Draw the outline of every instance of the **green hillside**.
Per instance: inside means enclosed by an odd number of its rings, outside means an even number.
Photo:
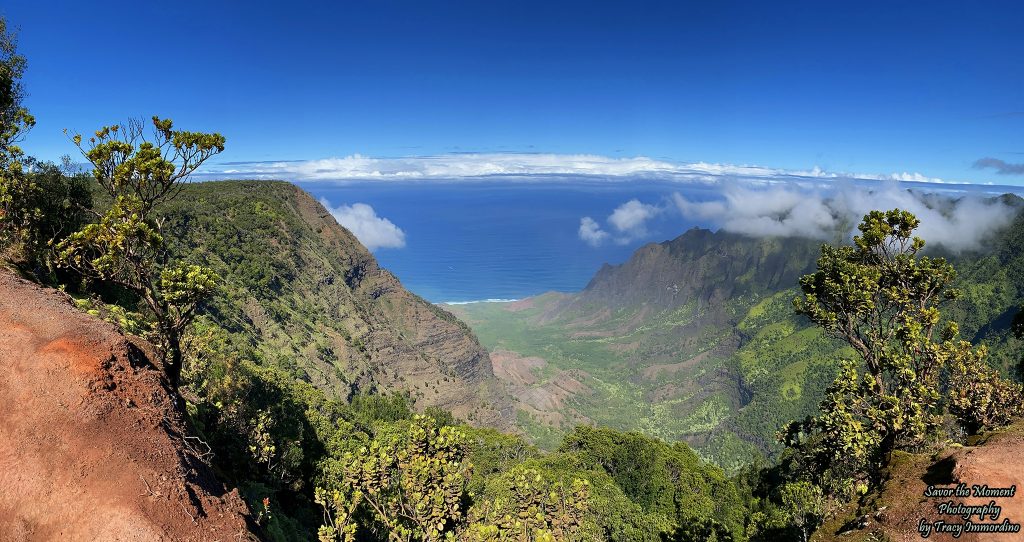
[[[852,356],[852,350],[825,336],[792,310],[799,276],[814,267],[820,243],[801,239],[754,239],[724,232],[692,230],[671,241],[641,247],[626,264],[601,268],[584,291],[577,294],[547,294],[514,303],[481,303],[449,307],[472,327],[483,344],[501,359],[527,358],[532,377],[495,371],[516,398],[517,420],[539,444],[551,446],[573,423],[595,423],[623,430],[636,430],[671,441],[684,440],[697,448],[702,455],[729,469],[737,468],[761,455],[778,452],[775,435],[783,424],[815,412],[825,387],[833,380],[837,358]],[[1010,340],[1009,324],[1024,298],[1024,219],[1019,218],[977,253],[947,254],[960,272],[957,285],[965,295],[948,309],[948,316],[961,323],[962,336],[989,344],[992,364],[1012,373],[1022,353],[1018,342]],[[561,399],[556,402],[540,400],[553,395]],[[579,385],[564,386],[568,377]],[[1019,206],[1019,198],[1006,196]]]
[[[508,399],[494,381],[487,355],[468,328],[447,312],[406,291],[395,276],[378,266],[372,255],[312,197],[292,184],[280,182],[214,182],[189,185],[162,210],[174,257],[211,267],[223,280],[222,294],[207,308],[207,323],[225,329],[273,365],[288,368],[295,376],[336,397],[346,398],[356,393],[406,391],[422,406],[436,406],[482,424],[505,428],[511,419]]]

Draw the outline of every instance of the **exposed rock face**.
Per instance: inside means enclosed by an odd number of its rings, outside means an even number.
[[[251,337],[255,348],[266,359],[289,359],[315,385],[342,398],[357,390],[404,390],[412,394],[418,407],[438,406],[474,423],[507,429],[513,417],[510,399],[495,379],[487,352],[466,325],[444,310],[407,291],[393,274],[381,268],[371,253],[318,202],[297,186],[282,182],[243,182],[229,181],[190,185],[166,212],[179,256],[210,265],[225,279],[227,295],[213,305],[214,316],[233,331]]]
[[[111,325],[77,310],[62,293],[41,288],[0,271],[0,416],[0,541],[62,540],[183,541],[254,540],[247,525],[248,509],[236,491],[228,492],[189,444],[198,442],[191,440],[149,345],[137,339],[126,337]]]

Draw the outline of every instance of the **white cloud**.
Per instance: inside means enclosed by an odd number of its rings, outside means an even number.
[[[939,244],[955,251],[977,248],[983,239],[1008,224],[1018,211],[1000,201],[987,200],[975,195],[964,196],[956,200],[907,190],[893,180],[870,189],[850,183],[840,185],[831,190],[807,189],[788,187],[753,188],[732,183],[725,186],[719,199],[708,201],[693,201],[678,193],[672,195],[676,206],[685,217],[699,219],[718,226],[727,231],[753,236],[798,236],[825,239],[838,235],[852,236],[858,223],[868,211],[898,208],[911,211],[922,221],[916,234],[932,244]]]
[[[397,226],[388,219],[378,216],[372,206],[362,203],[333,207],[325,200],[321,198],[321,203],[327,208],[340,224],[352,232],[361,243],[369,250],[373,251],[379,248],[401,248],[405,246],[405,233]]]
[[[589,216],[581,218],[578,233],[581,240],[594,247],[600,246],[609,236],[608,232],[602,230],[599,224]]]
[[[621,205],[609,216],[608,221],[621,235],[617,238],[617,242],[624,244],[647,235],[646,222],[660,213],[660,209],[656,206],[642,203],[635,198]]]
[[[584,155],[489,153],[485,154],[455,154],[393,158],[373,158],[356,154],[345,157],[300,161],[230,163],[231,170],[208,168],[202,174],[208,177],[222,177],[230,171],[233,176],[243,175],[254,178],[280,178],[306,181],[329,180],[407,180],[476,178],[493,176],[576,175],[614,176],[618,177],[652,175],[661,172],[671,172],[676,166],[670,163],[642,157],[626,158],[613,158],[596,155]]]
[[[618,179],[629,178],[653,179],[697,183],[716,183],[724,180],[740,178],[769,184],[784,181],[818,182],[843,179],[884,181],[889,180],[935,183],[945,181],[917,173],[868,174],[825,171],[817,166],[808,170],[790,170],[752,165],[738,165],[701,162],[685,163],[642,157],[614,158],[600,155],[537,153],[457,153],[452,154],[390,158],[376,158],[355,154],[350,156],[298,161],[233,162],[205,167],[196,176],[207,179],[226,178],[281,179],[300,181],[394,180],[400,181],[516,178],[520,180],[541,180],[569,176]]]
[[[581,217],[578,233],[581,240],[594,247],[598,247],[608,240],[612,240],[617,244],[623,245],[648,236],[647,222],[665,210],[655,205],[645,204],[636,199],[632,199],[614,209],[607,221],[614,231],[614,235],[610,232],[603,229],[600,224],[589,216]]]

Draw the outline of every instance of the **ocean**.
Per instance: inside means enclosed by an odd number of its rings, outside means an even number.
[[[374,253],[382,265],[399,277],[405,287],[432,302],[463,302],[518,299],[550,291],[572,292],[581,290],[604,263],[622,263],[642,244],[672,239],[698,223],[686,221],[680,214],[671,212],[671,194],[683,190],[690,199],[712,198],[710,188],[651,181],[562,181],[547,179],[543,181],[496,181],[418,182],[372,181],[341,184],[314,182],[299,185],[333,207],[363,203],[371,206],[377,215],[391,221],[406,234],[404,248],[378,248]],[[616,235],[619,231],[607,219],[616,208],[633,199],[655,208],[645,226],[631,235]],[[590,215],[609,235],[599,247],[592,246],[579,237],[580,220]]]
[[[856,223],[870,209],[908,208],[923,220],[917,233],[932,243],[944,243],[953,250],[975,246],[979,240],[1008,222],[1018,211],[990,198],[1008,192],[1021,193],[1022,187],[925,183],[796,179],[806,186],[801,188],[791,180],[760,190],[743,190],[735,183],[723,185],[619,178],[537,178],[402,182],[385,180],[338,183],[310,182],[298,184],[333,208],[360,203],[373,207],[356,206],[362,218],[358,225],[382,216],[404,232],[405,244],[400,248],[378,248],[374,252],[381,264],[398,276],[407,288],[433,302],[464,302],[518,299],[550,291],[571,292],[582,290],[602,265],[622,263],[642,244],[673,239],[694,226],[719,227],[699,219],[724,221],[726,229],[751,235],[819,235],[825,224]],[[929,193],[975,202],[943,210]],[[591,242],[600,237],[598,247],[582,239],[580,230],[582,217],[591,217]],[[681,213],[673,201],[674,193],[686,198],[689,212]],[[712,201],[710,213],[692,212],[692,205]],[[822,196],[835,196],[826,210]],[[395,233],[394,227],[386,224],[384,234]]]

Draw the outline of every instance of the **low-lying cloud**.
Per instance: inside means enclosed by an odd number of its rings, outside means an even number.
[[[591,246],[596,247],[602,245],[605,240],[609,237],[609,234],[601,228],[599,224],[591,217],[587,216],[581,218],[578,233],[579,238]]]
[[[994,169],[997,174],[1004,175],[1024,175],[1024,163],[1009,163],[1000,159],[988,157],[977,160],[973,165],[975,169],[984,169],[989,168]]]
[[[1012,221],[1018,210],[1002,201],[968,195],[953,199],[948,197],[906,190],[893,181],[871,189],[850,184],[833,190],[806,190],[790,187],[754,188],[733,184],[725,186],[719,200],[695,201],[679,193],[672,195],[675,206],[684,217],[703,221],[731,232],[754,236],[797,236],[822,239],[853,235],[857,224],[870,211],[898,208],[911,211],[922,221],[916,234],[932,244],[939,244],[950,250],[958,251],[978,248],[983,240]]]
[[[621,239],[630,240],[647,236],[646,222],[660,213],[660,209],[653,205],[641,203],[638,199],[633,199],[615,209],[607,220],[619,233]]]
[[[333,208],[327,201],[322,199],[321,203],[327,208],[340,224],[346,228],[369,250],[374,251],[380,248],[403,248],[405,244],[405,232],[386,218],[378,216],[372,206],[364,203],[344,204]]]
[[[870,174],[827,171],[818,167],[805,170],[791,170],[753,165],[741,165],[700,162],[685,163],[639,156],[618,158],[588,154],[520,153],[454,153],[439,155],[381,158],[356,155],[309,160],[232,162],[207,165],[195,175],[199,179],[280,179],[303,182],[384,181],[442,181],[504,179],[543,181],[567,177],[586,177],[592,179],[648,179],[695,183],[714,183],[724,179],[740,178],[768,183],[784,181],[881,180],[895,180],[929,183],[944,183],[942,179],[911,172],[899,172],[888,174]]]
[[[600,246],[606,241],[611,240],[617,244],[624,245],[636,240],[648,236],[647,222],[664,211],[663,207],[643,203],[636,199],[632,199],[614,209],[607,219],[607,223],[614,233],[607,231],[595,220],[589,216],[582,217],[578,231],[579,238],[591,246],[596,247]]]

